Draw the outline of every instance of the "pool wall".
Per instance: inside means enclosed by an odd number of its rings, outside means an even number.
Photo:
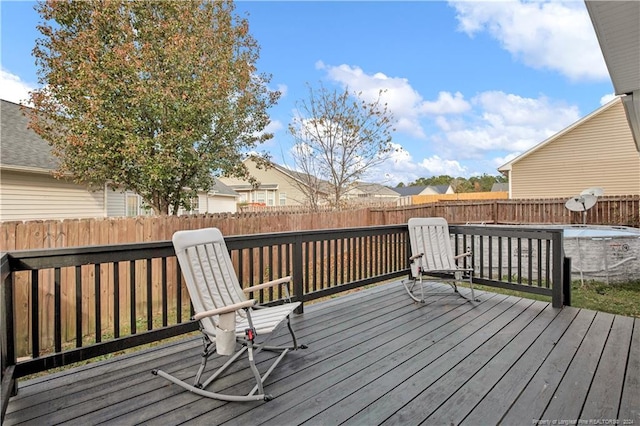
[[[582,226],[564,227],[564,244],[565,256],[570,257],[572,266],[572,279],[595,280],[609,283],[624,282],[635,280],[640,280],[640,230],[635,228],[595,226],[586,227]]]
[[[563,243],[564,257],[571,257],[572,280],[592,280],[610,283],[626,282],[640,279],[640,229],[636,228],[616,226],[578,225],[542,225],[530,225],[536,228],[563,229]],[[489,249],[493,259],[491,274],[495,277],[508,274],[508,263],[511,262],[511,281],[521,280],[538,280],[538,271],[542,271],[542,279],[552,272],[545,271],[546,265],[538,265],[538,244],[534,241],[530,248],[527,240],[521,240],[521,248],[517,248],[517,240],[513,239],[510,250],[505,240],[499,248],[497,243],[489,244],[488,237],[484,237],[482,247],[477,239],[473,247],[475,262],[480,262],[479,252],[483,251],[484,267],[486,272],[489,267]],[[502,260],[502,265],[496,265],[499,255]],[[545,259],[546,253],[542,252],[540,258]],[[541,250],[546,251],[547,247],[543,244]],[[531,271],[528,266],[530,260],[532,265]],[[474,268],[480,268],[477,263]],[[523,226],[513,227],[521,229]],[[519,269],[518,262],[522,265]]]

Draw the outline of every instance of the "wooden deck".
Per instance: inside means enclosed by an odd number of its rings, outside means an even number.
[[[298,338],[310,348],[289,353],[268,379],[265,389],[276,397],[269,402],[227,403],[202,398],[149,373],[157,367],[183,378],[193,377],[199,362],[200,340],[193,338],[21,383],[18,396],[11,398],[4,424],[143,424],[264,424],[277,425],[304,424],[317,425],[432,424],[505,425],[558,424],[640,424],[640,320],[575,308],[553,309],[548,303],[482,292],[478,303],[472,304],[454,295],[431,294],[424,306],[411,302],[398,281],[305,307],[305,313],[292,319]],[[247,392],[249,371],[242,362],[220,385]],[[264,361],[274,355],[262,352],[257,359]],[[451,293],[449,286],[434,289]]]

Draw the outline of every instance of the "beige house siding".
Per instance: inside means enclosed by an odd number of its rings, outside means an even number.
[[[622,102],[618,99],[563,133],[546,141],[538,148],[534,148],[531,153],[526,153],[511,164],[510,183],[511,198],[544,198],[573,196],[590,187],[602,187],[607,195],[640,195],[640,154],[636,151],[634,141],[624,111]]]
[[[294,179],[281,171],[274,167],[258,169],[253,160],[247,159],[245,162],[251,176],[255,177],[262,187],[257,189],[243,189],[238,186],[250,185],[248,181],[240,180],[242,179],[224,177],[220,178],[222,182],[231,187],[247,199],[237,200],[243,202],[264,202],[269,206],[271,201],[276,206],[281,205],[281,196],[285,206],[305,204],[306,200],[305,196],[296,184]]]
[[[49,219],[69,219],[93,217],[105,217],[105,203],[103,191],[89,192],[82,186],[56,179],[44,173],[41,174],[2,170],[0,178],[2,182],[0,186],[0,221],[20,220]]]

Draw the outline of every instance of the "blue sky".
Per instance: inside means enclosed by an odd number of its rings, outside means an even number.
[[[440,174],[468,177],[484,173],[496,175],[499,166],[598,108],[612,98],[613,89],[594,31],[583,1],[514,1],[460,2],[419,1],[405,2],[323,1],[239,2],[235,6],[240,15],[248,14],[251,32],[261,46],[259,71],[272,74],[271,87],[282,91],[283,95],[271,112],[273,139],[260,148],[270,152],[276,162],[285,165],[293,164],[289,154],[293,141],[286,130],[295,110],[295,103],[307,95],[306,83],[356,90],[370,97],[384,89],[387,102],[397,121],[393,140],[398,150],[386,163],[369,173],[366,180],[391,185]],[[33,2],[13,2],[2,0],[0,4],[2,40],[1,55],[0,98],[14,101],[25,99],[29,90],[38,86],[35,66],[31,51],[39,34],[35,28],[40,19],[33,10]]]

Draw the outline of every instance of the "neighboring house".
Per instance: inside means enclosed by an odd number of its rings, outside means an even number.
[[[0,100],[1,131],[0,136],[0,220],[69,219],[99,217],[135,216],[149,213],[143,207],[141,196],[128,191],[114,190],[107,186],[95,191],[67,180],[54,178],[52,173],[57,167],[57,160],[51,153],[51,146],[28,127],[28,118],[22,113],[20,105],[4,100]],[[235,194],[221,183],[208,194],[201,194],[195,205],[199,213],[212,212],[236,212]]]
[[[433,185],[429,186],[421,185],[412,185],[414,186],[397,187],[392,189],[401,195],[397,202],[400,205],[411,205],[415,203],[424,202],[424,198],[433,198],[431,197],[421,197],[424,196],[428,196],[450,194],[455,194],[451,186],[452,185]],[[433,201],[435,201],[434,197]]]
[[[356,182],[346,194],[346,198],[349,200],[365,202],[395,202],[400,198],[400,194],[393,189],[379,184],[374,183]]]
[[[621,99],[617,98],[574,123],[506,164],[497,169],[508,176],[509,184],[509,196],[514,199],[568,197],[579,194],[585,189],[592,187],[602,187],[606,195],[640,195],[640,155],[636,149],[634,140],[625,113]]]
[[[179,214],[186,214],[219,213],[229,212],[233,213],[237,212],[237,205],[239,198],[239,194],[231,188],[226,185],[218,178],[214,178],[214,184],[208,193],[200,192],[197,199],[192,199],[191,210],[186,210],[180,207]]]
[[[395,192],[399,193],[401,197],[410,197],[416,195],[421,195],[422,191],[426,190],[427,186],[403,186],[405,187],[400,187],[392,188]]]
[[[258,168],[255,161],[252,157],[248,157],[243,161],[248,170],[250,176],[254,177],[260,184],[255,188],[249,181],[243,179],[227,177],[220,177],[221,181],[239,194],[239,202],[242,203],[258,204],[268,206],[300,206],[306,204],[306,196],[300,188],[304,181],[304,177],[299,173],[273,163],[267,168]]]
[[[586,0],[585,4],[593,25],[616,95],[621,95],[627,119],[636,144],[636,148],[640,153],[640,11],[640,1],[622,1],[613,3],[604,1]]]
[[[435,195],[454,194],[455,192],[453,189],[451,185],[445,185],[435,185],[427,186],[425,190],[420,194],[418,195]]]
[[[432,185],[428,186],[409,186],[393,188],[394,191],[399,193],[402,197],[420,195],[434,195],[453,194],[454,190],[452,189],[451,185]]]
[[[251,176],[257,180],[258,186],[254,188],[248,181],[238,178],[222,177],[221,181],[240,194],[240,203],[257,204],[271,207],[282,206],[303,206],[308,204],[307,196],[302,189],[309,180],[309,175],[295,171],[274,163],[268,168],[258,168],[253,158],[249,156],[244,162]],[[356,182],[347,193],[345,198],[350,202],[359,201],[364,203],[394,201],[399,197],[398,193],[382,185],[370,183]],[[327,200],[330,198],[331,186],[328,182],[319,180],[318,190],[319,196],[319,204],[327,204]]]
[[[491,192],[508,192],[509,190],[509,186],[508,182],[497,182],[492,185]]]

